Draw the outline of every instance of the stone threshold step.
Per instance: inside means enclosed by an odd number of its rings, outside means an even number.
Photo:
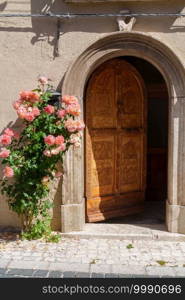
[[[66,233],[62,233],[62,236],[68,238],[91,239],[95,238],[96,239],[107,239],[130,240],[149,240],[162,241],[181,242],[185,242],[185,234],[171,233],[166,231],[164,225],[159,226],[159,225],[145,226],[144,224],[140,225],[120,224],[85,224],[84,231],[75,231]]]
[[[66,238],[70,238],[89,239],[108,239],[127,240],[149,240],[162,241],[181,242],[185,242],[185,236],[171,235],[172,236],[164,235],[153,235],[155,236],[144,234],[105,234],[99,233],[101,234],[82,232],[70,232],[68,233],[62,233],[62,236]]]

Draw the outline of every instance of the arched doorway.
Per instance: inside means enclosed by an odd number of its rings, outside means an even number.
[[[152,37],[148,34],[137,32],[116,32],[105,36],[94,43],[83,52],[74,62],[69,69],[63,82],[62,93],[75,95],[80,99],[82,110],[84,106],[85,87],[91,75],[96,68],[106,61],[117,57],[130,56],[141,58],[149,62],[159,70],[165,81],[168,90],[169,100],[169,115],[168,138],[168,187],[166,203],[166,223],[169,231],[174,232],[185,233],[185,228],[184,224],[185,216],[185,179],[184,175],[185,171],[185,161],[184,157],[185,139],[184,135],[185,121],[185,98],[184,94],[185,86],[185,72],[182,61],[171,48],[160,40]],[[84,183],[84,148],[69,151],[66,157],[64,166],[65,170],[65,175],[63,179],[61,215],[62,227],[63,232],[82,230],[85,224],[85,206]]]
[[[168,114],[168,93],[164,79],[158,70],[145,60],[134,57],[125,56],[106,61],[95,70],[87,83],[85,99],[85,120],[86,124],[85,147],[85,182],[86,216],[87,222],[94,222],[112,219],[111,222],[141,222],[154,224],[163,223],[165,219],[165,201],[167,197],[167,168]],[[124,218],[129,215],[134,217]]]

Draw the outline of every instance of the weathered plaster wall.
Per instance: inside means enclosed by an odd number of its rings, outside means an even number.
[[[68,19],[61,22],[60,30],[61,29],[59,45],[59,58],[54,55],[56,49],[57,25],[56,19],[16,18],[0,18],[0,90],[1,94],[0,103],[0,133],[11,122],[15,123],[17,118],[15,113],[11,106],[12,101],[16,99],[20,90],[25,89],[32,89],[35,85],[38,75],[45,75],[51,78],[55,87],[60,88],[66,71],[73,61],[91,44],[106,34],[117,31],[117,24],[115,18],[88,18]],[[185,7],[184,0],[142,1],[113,2],[91,3],[67,3],[62,0],[22,0],[6,1],[0,0],[0,13],[37,13],[51,11],[54,13],[60,12],[87,13],[92,12],[117,13],[121,10],[126,8],[134,12],[185,12]],[[134,30],[148,33],[152,36],[162,40],[166,44],[170,46],[181,59],[183,64],[185,60],[184,44],[185,38],[185,18],[165,17],[138,17]],[[5,199],[0,198],[0,226],[6,226],[11,225],[16,227],[19,223],[17,217],[12,213],[8,209]],[[51,194],[54,199],[55,204],[53,225],[54,229],[60,229],[61,184],[57,189],[57,184],[54,184]]]

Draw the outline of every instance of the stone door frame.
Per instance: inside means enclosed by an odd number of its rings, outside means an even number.
[[[95,69],[104,62],[115,57],[126,56],[135,56],[146,60],[156,67],[162,75],[167,85],[169,97],[169,115],[168,138],[168,196],[166,200],[166,222],[168,231],[172,232],[185,233],[185,175],[185,161],[184,157],[185,141],[184,135],[185,133],[185,70],[181,61],[170,47],[159,40],[150,36],[151,35],[138,32],[115,32],[107,35],[95,42],[89,47],[79,56],[68,70],[65,77],[62,88],[62,94],[70,94],[75,95],[79,98],[83,114],[85,87],[90,76]],[[62,232],[78,231],[82,230],[85,224],[85,210],[84,187],[84,144],[82,140],[82,148],[68,151],[64,164],[64,177],[62,189],[61,221],[62,225]]]

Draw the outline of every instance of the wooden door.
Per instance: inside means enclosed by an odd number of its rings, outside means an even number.
[[[143,81],[140,75],[134,67],[122,59],[114,59],[104,63],[94,72],[89,81],[86,92],[86,161],[85,166],[86,170],[85,175],[86,180],[85,184],[86,210],[87,222],[94,222],[111,218],[134,214],[142,211],[144,202],[146,182],[146,112],[145,93]]]

